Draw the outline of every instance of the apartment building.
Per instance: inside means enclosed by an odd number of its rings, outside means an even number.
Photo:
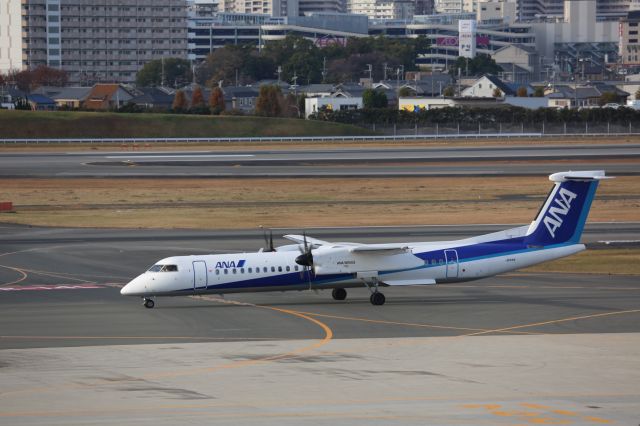
[[[623,65],[640,65],[640,38],[639,34],[640,28],[640,11],[630,11],[628,15],[620,20],[619,25],[619,54]]]
[[[67,71],[71,84],[89,85],[98,82],[116,82],[129,83],[135,81],[136,74],[147,62],[164,57],[176,57],[187,58],[187,0],[21,0],[22,64],[24,68],[34,68],[40,65],[46,65]]]
[[[21,0],[0,0],[0,72],[5,72],[16,69],[22,69],[22,40],[20,20],[21,20]]]
[[[366,15],[371,19],[380,19],[411,20],[415,12],[416,6],[415,0],[349,0],[347,3],[347,13]]]

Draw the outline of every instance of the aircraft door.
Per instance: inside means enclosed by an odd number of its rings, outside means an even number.
[[[457,278],[459,271],[459,267],[457,251],[455,250],[444,250],[445,257],[446,269],[446,278]]]
[[[205,261],[193,261],[193,286],[194,290],[201,289],[207,289],[207,269]]]

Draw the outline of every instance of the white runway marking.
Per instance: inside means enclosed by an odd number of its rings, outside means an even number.
[[[130,155],[108,156],[105,158],[110,159],[148,159],[171,158],[224,158],[247,157],[256,157],[252,154],[218,154],[196,155],[180,155]]]
[[[66,285],[31,285],[8,287],[0,287],[0,291],[39,291],[62,290],[90,289],[95,289],[104,288],[104,286],[91,284],[70,284]]]

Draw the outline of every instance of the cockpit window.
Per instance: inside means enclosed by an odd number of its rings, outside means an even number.
[[[151,272],[174,272],[178,271],[178,269],[177,265],[166,265],[156,264],[151,267],[148,271]]]

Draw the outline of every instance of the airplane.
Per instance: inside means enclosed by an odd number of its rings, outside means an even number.
[[[393,244],[368,244],[344,242],[329,242],[301,235],[283,235],[295,244],[274,247],[272,235],[267,248],[254,253],[213,254],[168,257],[159,261],[148,270],[131,281],[121,289],[121,295],[142,297],[145,308],[154,308],[154,297],[267,291],[316,290],[331,289],[333,300],[346,300],[347,288],[364,287],[369,288],[371,305],[384,305],[385,299],[380,287],[428,285],[464,282],[488,277],[571,255],[583,251],[587,247],[579,242],[599,181],[608,178],[603,171],[569,171],[551,174],[549,178],[553,183],[553,187],[531,224],[489,234],[452,241],[416,242]]]

